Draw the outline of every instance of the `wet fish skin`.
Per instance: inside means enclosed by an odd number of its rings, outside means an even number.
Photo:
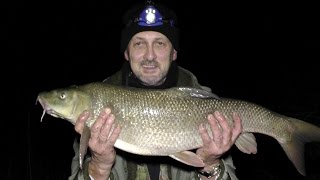
[[[202,146],[202,141],[199,133],[198,128],[201,123],[206,125],[208,131],[211,132],[210,126],[207,121],[207,114],[218,111],[225,115],[229,123],[232,124],[232,113],[235,112],[239,114],[242,120],[243,132],[237,140],[236,145],[243,153],[257,153],[257,145],[253,133],[261,133],[272,137],[276,139],[284,150],[289,158],[300,173],[305,175],[304,158],[304,142],[320,141],[320,128],[312,124],[271,111],[259,105],[245,101],[234,99],[223,98],[219,99],[208,92],[198,89],[182,87],[173,88],[162,90],[140,89],[109,85],[99,82],[82,85],[52,90],[48,92],[40,92],[38,98],[44,110],[47,114],[67,120],[74,124],[79,116],[85,109],[91,111],[91,116],[87,122],[87,126],[91,127],[101,111],[106,107],[111,108],[116,120],[117,124],[121,125],[122,130],[118,139],[115,144],[115,147],[131,153],[143,155],[169,156],[190,165],[198,165],[189,163],[197,157],[189,153],[186,155],[189,150],[198,148]],[[179,156],[182,154],[186,156]]]

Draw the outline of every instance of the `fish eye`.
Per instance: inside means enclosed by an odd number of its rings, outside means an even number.
[[[66,98],[66,95],[63,91],[60,95],[60,99],[62,99],[62,100]]]

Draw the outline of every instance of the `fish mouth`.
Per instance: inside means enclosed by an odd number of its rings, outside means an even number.
[[[42,99],[40,95],[39,95],[36,100],[36,105],[38,101],[39,102],[43,109],[46,110],[47,109],[47,105],[46,104]]]
[[[40,121],[41,123],[45,114],[48,114],[54,117],[58,118],[62,118],[63,116],[59,113],[50,108],[40,96],[38,96],[36,102],[39,102],[43,109],[43,111]]]

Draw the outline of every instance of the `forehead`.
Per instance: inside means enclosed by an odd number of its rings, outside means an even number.
[[[137,39],[159,39],[168,40],[168,38],[164,35],[161,33],[154,31],[142,31],[144,32],[140,32],[136,34],[132,37],[132,40]]]

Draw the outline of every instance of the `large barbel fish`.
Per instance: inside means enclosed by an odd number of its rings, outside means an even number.
[[[203,146],[201,138],[198,130],[200,123],[205,124],[207,130],[211,133],[210,125],[208,124],[207,115],[215,111],[219,111],[227,117],[229,124],[232,124],[232,112],[238,113],[242,120],[243,132],[236,141],[235,145],[243,152],[248,154],[257,152],[257,146],[254,133],[261,133],[275,138],[281,146],[298,171],[305,176],[304,147],[305,142],[320,141],[320,128],[314,125],[298,119],[285,116],[267,109],[259,105],[249,102],[241,100],[224,98],[219,98],[209,92],[199,89],[184,87],[177,87],[163,90],[143,89],[110,85],[100,82],[96,82],[75,86],[56,89],[46,92],[41,92],[38,97],[38,101],[41,103],[45,113],[67,120],[74,124],[81,113],[85,110],[91,111],[91,116],[87,122],[87,127],[82,134],[80,142],[80,168],[85,155],[90,135],[90,128],[102,110],[106,107],[111,108],[112,112],[115,116],[116,121],[122,128],[120,135],[115,144],[115,147],[128,152],[141,155],[162,156],[169,156],[188,165],[200,167],[204,165],[201,159],[194,153],[189,151]]]

